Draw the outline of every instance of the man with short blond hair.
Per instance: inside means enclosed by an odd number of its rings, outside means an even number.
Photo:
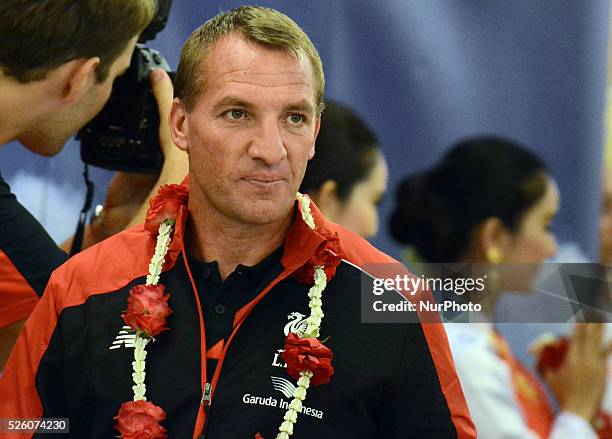
[[[0,384],[0,417],[69,417],[75,437],[106,438],[119,432],[127,438],[139,425],[161,438],[255,438],[258,433],[265,438],[447,438],[472,439],[475,435],[441,324],[362,324],[360,320],[360,287],[365,263],[398,263],[357,236],[325,219],[308,197],[297,194],[320,127],[324,80],[316,52],[306,34],[289,17],[265,7],[241,7],[216,17],[194,32],[185,47],[177,76],[177,91],[169,119],[174,143],[189,154],[189,187],[166,188],[156,201],[143,228],[123,232],[76,256],[53,275],[44,297],[28,323]],[[170,329],[153,333],[138,321]],[[308,355],[293,355],[295,350],[314,348]],[[44,331],[35,331],[35,324],[49,321]],[[157,294],[165,289],[170,297]]]

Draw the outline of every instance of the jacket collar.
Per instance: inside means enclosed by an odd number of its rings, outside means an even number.
[[[306,263],[315,253],[320,246],[328,240],[324,237],[325,229],[325,219],[319,210],[311,200],[310,210],[316,226],[314,230],[309,227],[302,219],[300,203],[296,201],[293,210],[293,221],[288,231],[284,241],[284,252],[281,261],[282,265],[287,269],[291,271],[295,271]]]

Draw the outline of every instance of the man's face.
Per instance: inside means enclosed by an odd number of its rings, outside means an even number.
[[[205,77],[205,84],[191,111],[177,110],[185,118],[172,123],[175,143],[189,153],[191,191],[190,208],[196,207],[206,214],[214,214],[233,224],[267,224],[285,219],[291,208],[305,172],[307,161],[314,156],[314,145],[319,126],[314,95],[314,80],[310,62],[304,57],[298,58],[289,51],[274,49],[250,42],[237,35],[229,35],[216,42],[203,62],[202,73]]]
[[[132,54],[138,37],[134,36],[128,43],[124,51],[111,65],[108,76],[101,82],[97,81],[95,71],[91,71],[83,86],[84,90],[77,100],[64,104],[43,120],[39,120],[28,130],[18,138],[24,145],[34,152],[47,156],[55,155],[62,149],[67,140],[79,130],[97,114],[105,105],[110,95],[115,78],[125,72],[130,64]]]

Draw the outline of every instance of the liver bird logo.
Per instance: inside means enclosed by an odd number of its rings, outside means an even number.
[[[284,326],[284,333],[286,337],[289,333],[302,334],[306,331],[308,325],[306,321],[306,316],[298,312],[293,312],[287,316],[287,319],[291,321]]]

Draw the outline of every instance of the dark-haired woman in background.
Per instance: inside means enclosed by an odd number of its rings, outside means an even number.
[[[314,158],[310,160],[300,189],[301,193],[308,193],[325,216],[332,221],[343,226],[366,239],[374,235],[378,232],[378,206],[387,188],[387,165],[378,145],[375,135],[357,115],[347,107],[334,102],[327,102],[322,117],[320,131],[317,138]]]
[[[433,263],[464,262],[486,264],[494,271],[493,265],[501,263],[528,263],[538,265],[555,254],[557,247],[550,226],[558,208],[559,197],[556,185],[543,163],[533,154],[509,140],[493,137],[480,137],[465,140],[454,146],[434,168],[423,174],[405,179],[398,189],[395,209],[391,219],[391,233],[398,242],[411,245],[424,262]],[[567,361],[557,371],[550,371],[546,378],[560,406],[561,413],[554,418],[550,403],[536,378],[514,358],[508,345],[490,322],[446,325],[448,337],[464,392],[480,438],[488,439],[563,438],[597,438],[592,425],[598,412],[604,387],[607,353],[602,350],[602,325],[576,325]],[[500,291],[509,289],[500,276],[500,285],[488,285],[487,296],[494,301]]]

